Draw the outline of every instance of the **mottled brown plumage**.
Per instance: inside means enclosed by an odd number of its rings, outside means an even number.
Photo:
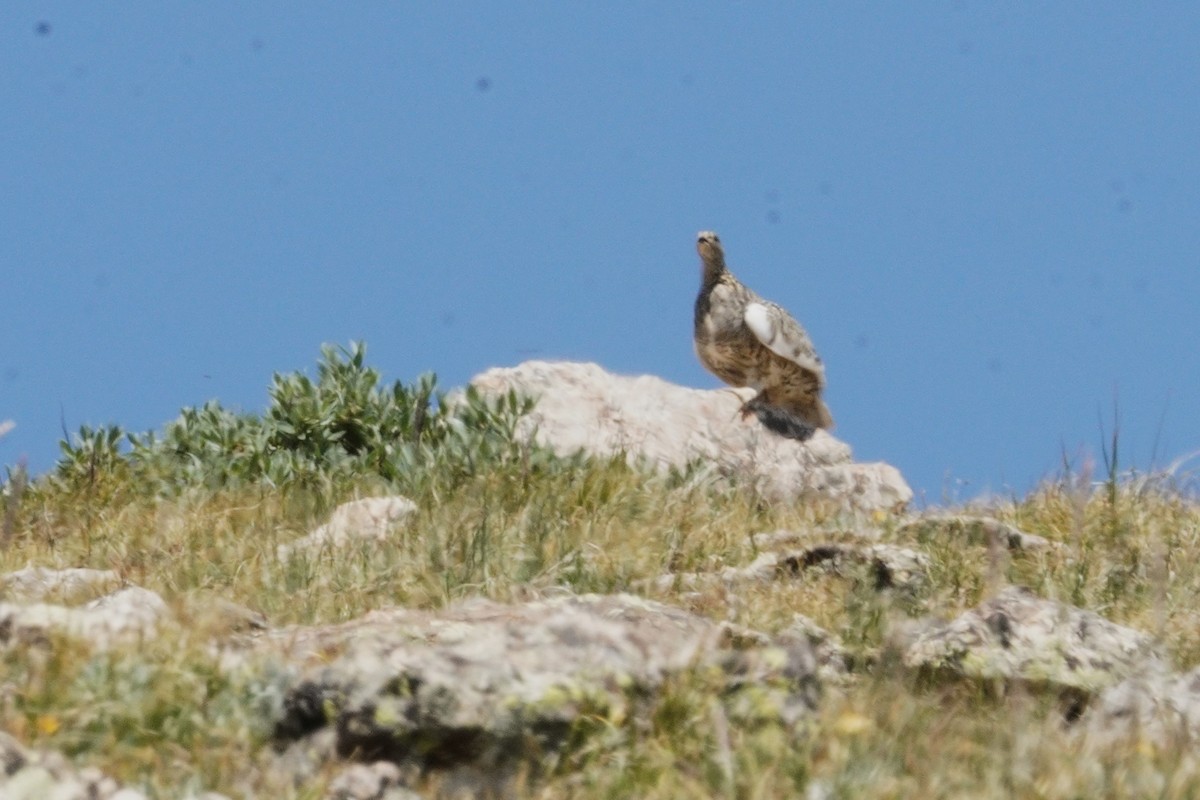
[[[701,288],[695,304],[694,339],[697,356],[707,369],[729,385],[754,388],[758,394],[743,406],[743,415],[756,414],[765,427],[790,438],[805,440],[818,428],[831,428],[834,420],[820,397],[825,385],[824,367],[804,329],[781,307],[763,299],[739,281],[726,267],[723,249],[716,233],[705,231],[698,235],[697,247],[703,266]]]

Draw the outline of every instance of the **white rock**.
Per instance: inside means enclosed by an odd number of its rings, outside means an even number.
[[[140,587],[130,586],[77,608],[44,603],[28,604],[0,603],[0,644],[18,644],[42,641],[55,634],[86,640],[99,650],[107,650],[119,644],[136,643],[155,634],[160,621],[170,613],[160,595]]]
[[[660,469],[681,468],[697,460],[713,465],[719,474],[753,484],[770,500],[823,499],[859,510],[897,509],[912,499],[912,492],[898,471],[885,463],[861,464],[852,462],[850,447],[821,430],[805,443],[783,438],[764,429],[755,418],[743,419],[739,413],[742,404],[754,394],[750,389],[698,390],[675,385],[653,376],[619,377],[592,363],[530,361],[513,368],[494,368],[475,377],[470,384],[485,395],[501,395],[511,390],[538,400],[534,410],[519,423],[518,434],[535,439],[563,456],[581,451],[600,456],[623,454],[632,462],[644,461]]]
[[[749,564],[743,567],[726,567],[720,571],[708,573],[673,573],[660,576],[650,584],[659,592],[699,589],[720,584],[729,587],[747,583],[762,583],[801,576],[808,568],[823,568],[836,571],[850,564],[868,565],[874,574],[877,589],[894,588],[913,590],[925,583],[931,564],[930,558],[924,553],[892,545],[880,544],[865,546],[851,543],[821,542],[801,550],[763,551]]]
[[[335,729],[339,754],[354,753],[359,760],[413,758],[418,765],[475,765],[486,769],[522,759],[531,740],[550,750],[565,743],[581,718],[621,720],[648,712],[655,704],[632,701],[650,697],[677,676],[699,669],[727,675],[729,712],[794,725],[812,713],[821,693],[815,658],[807,642],[793,637],[777,645],[767,636],[743,632],[683,610],[631,595],[558,596],[510,605],[475,598],[437,611],[381,609],[346,623],[270,630],[244,643],[259,657],[283,658],[292,668],[306,664],[301,673],[292,672],[274,733],[281,744],[312,736],[317,729]],[[344,796],[360,796],[391,778],[356,769],[339,784]],[[752,701],[739,689],[752,686]]]
[[[318,551],[325,547],[341,548],[356,540],[385,541],[399,523],[416,511],[416,504],[401,495],[363,499],[345,503],[336,508],[328,521],[297,541],[277,546],[277,556],[281,561],[300,551]]]
[[[128,586],[118,591],[89,602],[82,607],[82,611],[99,620],[105,620],[113,631],[122,633],[128,631],[140,635],[152,633],[158,622],[170,613],[166,604],[158,594],[138,586]]]
[[[45,796],[45,800],[89,800],[87,787],[79,780],[72,778],[67,778],[62,780],[49,791]]]
[[[77,770],[64,755],[56,751],[37,750],[26,748],[10,735],[0,732],[0,800],[146,800],[145,794],[129,789],[120,789],[117,783],[96,767],[86,767]]]
[[[1086,741],[1092,746],[1111,746],[1143,738],[1165,745],[1173,742],[1193,742],[1200,734],[1200,668],[1181,675],[1162,669],[1148,669],[1132,675],[1119,683],[1104,690],[1088,710],[1081,729]]]
[[[402,778],[401,769],[394,763],[387,761],[378,761],[372,764],[353,764],[345,768],[330,782],[326,797],[330,800],[380,800],[390,788],[401,786]]]
[[[5,800],[45,800],[54,789],[56,785],[55,777],[46,769],[38,765],[34,765],[23,768],[18,771],[0,787],[4,793],[0,795]]]
[[[1096,613],[1039,597],[1023,587],[1010,587],[952,621],[923,633],[909,648],[904,657],[905,665],[960,674],[967,678],[1015,680],[1094,693],[1137,672],[1160,668],[1162,663],[1148,634],[1111,622]]]
[[[140,791],[130,788],[122,788],[110,796],[107,800],[147,800],[147,796]]]

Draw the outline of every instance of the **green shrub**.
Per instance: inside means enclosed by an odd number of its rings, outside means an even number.
[[[380,482],[398,490],[421,491],[435,479],[454,482],[487,465],[547,463],[548,453],[519,443],[515,435],[517,423],[532,407],[532,401],[511,394],[495,399],[485,398],[470,388],[450,402],[437,389],[434,375],[423,375],[413,384],[382,385],[379,372],[365,364],[366,347],[354,342],[347,348],[323,345],[316,381],[301,373],[274,375],[266,411],[262,415],[233,412],[214,400],[198,408],[186,408],[159,433],[127,434],[115,424],[97,430],[84,426],[72,440],[61,442],[62,455],[53,473],[54,481],[71,492],[97,484],[101,476],[169,495],[196,488],[330,488],[349,483]]]

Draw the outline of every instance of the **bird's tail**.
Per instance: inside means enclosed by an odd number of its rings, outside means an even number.
[[[833,418],[826,405],[818,398],[811,414],[803,416],[791,410],[761,402],[755,402],[756,398],[748,403],[747,407],[753,411],[763,426],[777,435],[803,442],[811,438],[818,428],[833,428]]]
[[[825,403],[820,398],[816,398],[815,409],[817,418],[813,423],[819,428],[828,430],[833,428],[835,425],[832,415]]]

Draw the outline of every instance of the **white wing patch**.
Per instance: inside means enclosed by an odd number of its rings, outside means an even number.
[[[769,308],[762,303],[752,302],[747,304],[744,313],[744,320],[747,326],[760,342],[779,355],[787,358],[791,358],[787,354],[780,352],[774,345],[778,330]]]
[[[759,341],[775,354],[819,375],[823,375],[823,368],[819,361],[811,351],[811,345],[806,341],[796,341],[795,335],[789,337],[783,327],[777,313],[767,305],[757,302],[749,302],[746,307],[743,316],[745,324]],[[793,323],[792,328],[798,327]]]

